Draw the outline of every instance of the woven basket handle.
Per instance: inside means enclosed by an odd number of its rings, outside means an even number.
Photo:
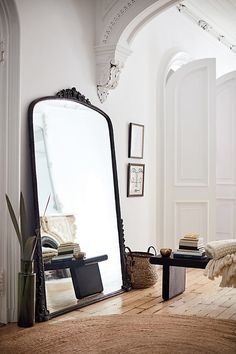
[[[154,246],[149,246],[151,247],[148,247],[147,253],[150,253],[150,250],[153,249],[154,250],[154,254],[156,257],[157,253],[157,252]]]
[[[129,252],[129,254],[131,258],[130,266],[132,267],[134,264],[135,263],[133,254],[131,250],[127,245],[125,248],[126,251],[126,248]],[[127,254],[126,255],[127,257]]]
[[[133,254],[131,250],[127,245],[125,248],[125,252],[127,248],[127,250],[128,250],[132,260],[133,260]]]

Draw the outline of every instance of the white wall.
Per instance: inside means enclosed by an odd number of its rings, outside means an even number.
[[[93,52],[95,22],[94,17],[94,0],[49,0],[45,1],[31,0],[17,0],[21,27],[21,95],[22,119],[22,191],[30,190],[28,186],[30,177],[29,168],[28,138],[27,129],[27,109],[30,102],[35,98],[46,95],[52,95],[60,89],[75,86],[95,104],[102,108],[111,117],[114,127],[122,214],[124,221],[126,243],[133,248],[143,250],[149,245],[159,243],[161,232],[160,224],[161,206],[161,186],[160,181],[162,177],[160,161],[160,141],[162,132],[159,128],[159,120],[163,114],[161,98],[162,81],[167,59],[180,50],[189,53],[194,59],[206,57],[216,57],[217,77],[236,68],[236,56],[209,35],[192,23],[174,8],[167,11],[153,20],[139,32],[132,45],[133,53],[128,59],[121,76],[119,85],[110,95],[103,105],[99,103],[96,95],[95,78],[95,60]],[[140,160],[128,159],[128,122],[141,123],[145,125],[145,136],[144,157],[143,161],[146,165],[144,197],[136,198],[126,198],[127,172],[127,162]]]
[[[32,199],[31,194],[31,189],[28,187],[31,180],[30,173],[30,160],[28,144],[28,136],[27,113],[28,106],[31,101],[42,96],[53,95],[61,89],[75,86],[80,91],[85,95],[89,97],[94,104],[98,103],[98,99],[96,94],[95,79],[95,60],[93,52],[94,34],[94,8],[92,0],[50,0],[44,1],[30,0],[16,0],[20,17],[21,37],[21,104],[22,124],[21,128],[22,132],[21,157],[21,188],[26,195],[28,190],[28,199]]]

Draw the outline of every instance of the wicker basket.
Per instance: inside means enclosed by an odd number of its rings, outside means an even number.
[[[151,245],[146,252],[142,252],[136,251],[134,252],[128,247],[125,248],[129,251],[126,253],[127,261],[127,267],[129,276],[130,276],[132,288],[138,289],[143,288],[147,288],[154,285],[158,281],[157,267],[149,262],[150,257],[157,254],[156,249]],[[151,247],[154,251],[154,254],[150,253]]]

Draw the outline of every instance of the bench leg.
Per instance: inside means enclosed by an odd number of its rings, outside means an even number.
[[[167,265],[163,265],[163,270],[162,287],[162,296],[164,301],[169,300],[169,285],[170,271],[170,267]]]
[[[163,269],[162,290],[162,296],[165,301],[170,299],[176,296],[185,291],[186,273],[186,268],[182,267],[176,267],[167,265],[163,265]]]
[[[97,263],[95,264],[91,264],[83,266],[70,268],[71,275],[75,293],[76,299],[80,299],[87,296],[102,292],[103,290],[103,286],[100,272],[98,264]]]

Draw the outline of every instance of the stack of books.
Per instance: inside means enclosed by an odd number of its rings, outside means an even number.
[[[80,247],[81,246],[77,243],[69,242],[65,243],[60,244],[57,251],[58,251],[58,255],[54,257],[53,256],[53,260],[59,260],[68,259],[72,259],[73,257],[81,252]]]
[[[206,257],[205,252],[205,250],[203,242],[203,238],[198,235],[200,234],[187,234],[179,239],[179,248],[174,252],[173,253],[173,257],[176,258],[187,258],[202,259]]]

